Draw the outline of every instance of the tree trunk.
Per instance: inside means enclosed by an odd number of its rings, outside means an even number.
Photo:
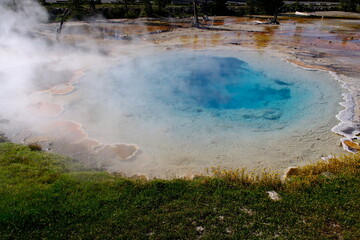
[[[276,25],[280,24],[277,20],[279,12],[281,11],[282,7],[279,8],[274,11],[274,17],[267,23],[270,24],[278,24]]]
[[[208,0],[205,0],[205,1],[204,5],[205,3],[204,9],[204,13],[207,19],[208,15]]]
[[[193,0],[194,16],[195,20],[194,18],[195,21],[193,25],[194,27],[198,27],[200,26],[198,18],[197,5],[197,4],[196,0]]]
[[[71,10],[67,9],[65,9],[64,13],[63,13],[59,28],[58,27],[56,37],[57,41],[59,41],[59,37],[60,37],[64,22],[67,16],[70,14]]]
[[[272,18],[271,21],[268,23],[273,24],[281,24],[277,21],[278,15],[279,14],[275,13],[274,14],[273,20]]]
[[[125,18],[127,16],[128,12],[128,0],[124,0],[125,14]]]
[[[90,6],[91,12],[94,13],[95,11],[95,0],[90,0],[89,4]]]

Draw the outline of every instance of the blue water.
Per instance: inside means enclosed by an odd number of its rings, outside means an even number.
[[[237,58],[187,54],[171,55],[165,55],[148,59],[133,59],[131,63],[127,63],[113,71],[112,79],[114,80],[111,91],[115,91],[121,100],[131,102],[133,106],[143,113],[149,111],[154,114],[176,116],[183,112],[182,117],[195,117],[189,114],[208,114],[212,117],[238,121],[248,121],[260,120],[275,121],[280,119],[288,121],[292,118],[298,118],[294,105],[300,106],[311,99],[311,89],[305,89],[294,81],[290,81],[286,78],[271,78],[261,71],[254,69],[246,62]],[[261,121],[256,123],[259,127],[264,125]]]
[[[316,77],[316,73],[306,72],[280,62],[272,62],[268,59],[258,68],[256,59],[248,63],[246,58],[229,57],[207,54],[194,54],[190,52],[174,52],[126,59],[115,66],[99,77],[99,86],[95,87],[96,94],[92,93],[88,95],[97,95],[95,99],[85,101],[94,101],[103,112],[102,117],[106,116],[121,119],[125,116],[132,116],[123,120],[135,126],[146,124],[170,125],[177,129],[192,122],[202,122],[211,129],[217,129],[219,125],[226,128],[247,127],[263,131],[269,131],[283,128],[305,118],[310,114],[314,116],[318,114],[316,109],[322,98],[324,87],[316,81],[309,79],[309,75]]]
[[[249,109],[253,109],[266,108],[270,102],[277,102],[287,100],[291,98],[291,84],[275,79],[269,79],[263,74],[254,70],[246,63],[236,58],[227,58],[200,56],[194,57],[175,59],[177,67],[174,63],[168,62],[164,70],[163,83],[169,82],[169,76],[165,73],[176,70],[177,72],[177,81],[174,85],[172,91],[173,97],[188,104],[204,108],[221,109],[238,109],[242,108]],[[195,67],[188,66],[191,62],[196,63]],[[198,68],[199,64],[201,66],[210,66],[206,68],[202,67]]]
[[[121,143],[136,144],[141,150],[134,160],[117,162],[119,171],[129,174],[158,171],[166,175],[169,169],[205,168],[218,165],[234,167],[273,166],[280,164],[289,165],[290,161],[301,157],[314,159],[331,151],[322,152],[322,148],[333,149],[329,144],[324,144],[319,139],[334,143],[339,140],[329,132],[336,123],[335,115],[340,111],[341,90],[330,74],[319,71],[310,71],[296,67],[275,56],[265,53],[250,51],[200,51],[176,50],[138,53],[118,58],[110,68],[90,72],[79,84],[78,91],[66,96],[71,100],[62,116],[81,123],[91,137],[105,143]]]

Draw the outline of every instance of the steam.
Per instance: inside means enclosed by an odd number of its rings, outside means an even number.
[[[88,113],[92,111],[92,106],[88,103],[81,105],[81,109],[68,110],[73,101],[92,98],[84,93],[80,97],[72,94],[87,70],[95,76],[98,69],[103,70],[106,65],[114,59],[101,52],[95,40],[96,36],[89,35],[89,30],[83,27],[84,23],[72,23],[62,31],[59,43],[56,39],[57,24],[47,24],[48,17],[45,10],[34,0],[27,0],[19,1],[7,0],[0,2],[0,131],[5,131],[12,140],[28,143],[40,143],[44,149],[65,153],[75,156],[80,160],[84,160],[96,166],[96,159],[109,159],[127,160],[137,155],[138,147],[132,144],[113,142],[107,145],[91,137],[81,124],[93,121],[93,117]],[[97,35],[96,26],[89,23],[86,27]],[[99,115],[96,124],[100,124],[104,119]],[[89,86],[97,86],[88,81]],[[97,79],[89,78],[95,82]]]
[[[26,91],[32,83],[35,77],[35,71],[38,66],[45,63],[46,59],[41,57],[48,49],[46,43],[34,34],[40,23],[46,22],[47,18],[46,12],[35,2],[31,0],[17,1],[15,7],[12,0],[5,0],[0,3],[0,82],[1,86],[0,91],[0,115],[5,116],[13,116],[20,115],[23,111],[26,104],[24,101]]]
[[[75,71],[84,68],[84,66],[93,64],[100,57],[96,45],[89,41],[84,41],[78,46],[60,43],[56,41],[56,32],[57,24],[47,24],[48,18],[47,12],[34,0],[24,0],[20,1],[6,0],[0,2],[0,115],[0,119],[16,119],[33,126],[43,124],[44,119],[37,118],[31,111],[31,107],[41,104],[40,99],[50,98],[50,94],[40,94],[40,92],[61,84],[69,84]],[[48,103],[46,107],[50,107]]]

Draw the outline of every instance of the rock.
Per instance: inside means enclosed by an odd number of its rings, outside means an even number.
[[[334,158],[334,156],[333,155],[330,155],[326,156],[322,156],[321,159],[325,161],[327,161]]]
[[[202,234],[204,231],[205,230],[204,227],[200,226],[199,226],[195,228],[197,229],[196,230],[198,234]]]
[[[282,200],[281,199],[279,195],[279,194],[274,191],[267,191],[266,194],[267,192],[271,200],[276,201]]]

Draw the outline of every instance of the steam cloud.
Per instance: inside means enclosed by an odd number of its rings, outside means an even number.
[[[39,93],[56,85],[67,83],[75,71],[87,64],[92,64],[94,59],[99,57],[97,50],[96,45],[91,45],[87,42],[83,43],[81,50],[79,47],[59,43],[55,40],[57,24],[47,24],[48,18],[47,12],[34,0],[23,0],[19,1],[7,0],[0,1],[0,86],[0,119],[8,119],[20,121],[31,126],[41,125],[46,119],[36,118],[31,110],[37,104],[41,104],[42,99],[50,98],[44,94]],[[48,104],[43,106],[43,109],[53,107]],[[84,47],[87,43],[86,52]]]
[[[36,69],[42,64],[46,64],[47,58],[43,58],[44,53],[48,52],[48,48],[45,42],[37,37],[33,34],[40,24],[47,20],[47,14],[36,2],[28,0],[20,1],[16,1],[16,6],[12,0],[5,0],[0,3],[0,68],[0,115],[6,117],[23,115],[26,103],[24,94],[34,82]]]
[[[110,61],[118,61],[119,57],[113,58],[99,51],[99,47],[89,34],[90,38],[84,37],[89,32],[75,24],[71,24],[63,30],[63,35],[71,36],[65,41],[56,42],[56,32],[57,24],[47,24],[48,17],[46,11],[34,0],[24,0],[20,1],[6,0],[0,2],[0,131],[5,131],[10,138],[15,141],[33,142],[41,142],[43,147],[59,152],[64,152],[93,163],[100,159],[128,160],[136,155],[138,148],[135,144],[128,144],[117,135],[105,144],[93,138],[84,130],[80,124],[87,123],[95,129],[101,127],[101,132],[95,137],[104,136],[114,131],[114,122],[107,116],[98,113],[96,108],[92,108],[92,102],[87,100],[95,97],[82,92],[82,96],[64,95],[60,98],[61,93],[69,93],[79,81],[86,71],[91,71],[91,76],[86,84],[91,88],[98,87],[99,92],[104,88],[103,84],[96,79],[98,69],[103,70]],[[111,111],[111,105],[105,104],[103,109]],[[54,145],[49,135],[59,140]],[[81,104],[69,107],[74,101]],[[94,159],[89,161],[89,151]],[[113,124],[106,127],[107,121]],[[75,38],[81,35],[81,40]],[[98,34],[96,27],[94,33]]]

